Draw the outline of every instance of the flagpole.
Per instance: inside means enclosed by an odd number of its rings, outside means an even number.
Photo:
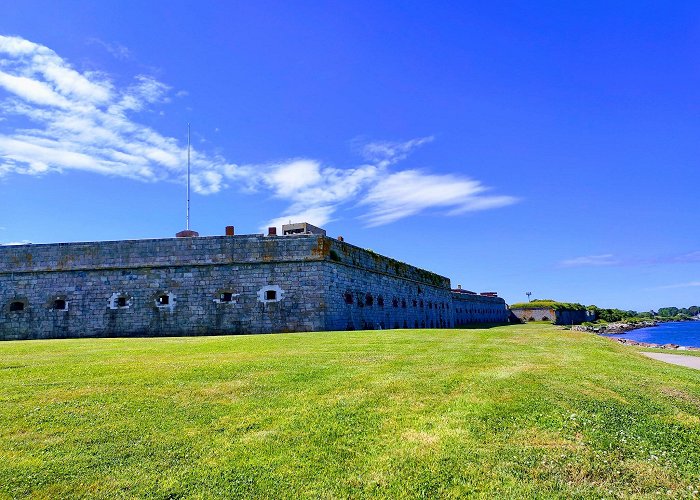
[[[190,151],[191,147],[190,134],[190,125],[188,122],[188,137],[187,160],[187,194],[186,217],[186,228],[189,232],[190,228]]]

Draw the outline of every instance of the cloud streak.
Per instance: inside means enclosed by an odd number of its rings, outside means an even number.
[[[700,251],[695,251],[676,256],[671,258],[670,261],[674,263],[678,263],[682,264],[700,262]]]
[[[49,48],[18,37],[0,36],[0,110],[5,119],[0,130],[0,177],[12,174],[43,175],[74,170],[151,182],[184,182],[187,148],[174,138],[165,136],[138,121],[138,115],[169,101],[173,89],[149,75],[137,75],[130,85],[119,87],[105,74],[79,71]],[[281,221],[302,219],[320,226],[333,219],[342,206],[364,209],[363,221],[370,226],[386,224],[427,211],[447,215],[455,215],[505,206],[517,202],[515,197],[492,194],[478,181],[451,174],[440,175],[417,169],[403,170],[394,167],[416,149],[433,141],[433,136],[402,141],[367,142],[359,150],[366,162],[348,169],[325,165],[316,159],[300,158],[260,165],[241,165],[194,148],[191,154],[193,191],[203,195],[218,193],[234,183],[246,192],[266,193],[289,204],[281,216],[269,221],[268,225],[279,225]],[[127,49],[94,40],[118,57],[131,57]],[[187,95],[182,90],[174,96]]]
[[[489,190],[477,181],[456,177],[452,175],[435,175],[416,170],[407,170],[402,172],[392,173],[380,179],[370,188],[367,195],[361,203],[369,207],[369,212],[363,217],[373,226],[387,224],[406,217],[412,216],[431,208],[447,209],[447,215],[457,215],[462,213],[506,206],[516,202],[516,198],[508,196],[491,196],[484,194]]]
[[[676,284],[665,285],[652,288],[650,290],[674,289],[683,288],[700,287],[700,281],[693,281],[689,282]]]
[[[631,257],[629,256],[619,257],[609,254],[582,256],[564,260],[558,262],[558,267],[565,268],[586,267],[622,266],[626,267],[647,266],[690,264],[700,262],[700,251],[693,251],[677,255],[669,255],[646,257]]]
[[[118,43],[109,43],[97,38],[91,38],[87,40],[88,44],[98,45],[104,49],[117,59],[122,60],[126,60],[131,59],[132,55],[130,50],[125,46]]]
[[[593,255],[576,257],[559,262],[559,266],[564,268],[581,267],[590,267],[613,266],[621,263],[618,259],[614,258],[613,254],[604,254],[602,255]]]
[[[434,136],[429,136],[402,142],[390,141],[383,141],[371,142],[363,145],[361,151],[364,158],[382,168],[387,167],[407,158],[413,150],[434,140]]]

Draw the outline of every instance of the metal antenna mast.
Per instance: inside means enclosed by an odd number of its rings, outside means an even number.
[[[178,232],[175,236],[179,238],[187,238],[200,236],[196,231],[190,230],[190,199],[191,177],[191,131],[190,122],[187,125],[187,178],[186,201],[186,229]]]
[[[191,144],[190,139],[190,125],[188,122],[188,136],[187,159],[187,194],[186,217],[186,230],[190,231],[190,148]]]

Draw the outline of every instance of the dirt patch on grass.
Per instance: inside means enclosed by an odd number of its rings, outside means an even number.
[[[402,433],[402,438],[408,442],[432,447],[438,444],[440,440],[439,436],[429,433],[416,430],[412,429]]]
[[[644,493],[657,492],[665,495],[676,496],[672,493],[678,489],[679,483],[678,478],[674,477],[669,471],[658,464],[650,461],[634,460],[628,460],[622,463],[623,472],[630,476],[634,476],[636,485],[634,492]]]
[[[489,367],[488,369],[479,370],[482,375],[488,377],[498,379],[505,379],[515,377],[521,374],[528,373],[533,373],[542,371],[547,368],[543,365],[531,363],[522,363],[517,365]]]
[[[679,424],[688,427],[694,427],[700,425],[700,416],[690,414],[682,411],[679,411],[669,418],[669,422]]]
[[[240,398],[244,392],[248,390],[251,384],[249,380],[231,380],[228,381],[213,383],[207,385],[203,387],[197,392],[206,399],[223,400],[228,401]]]
[[[574,450],[580,448],[580,445],[565,438],[556,433],[546,431],[536,428],[524,429],[517,433],[511,438],[511,442],[515,443],[519,446],[536,448]]]
[[[247,443],[251,442],[255,442],[268,441],[276,438],[279,434],[276,430],[263,430],[253,431],[246,434],[241,437],[241,441]]]
[[[660,388],[660,392],[665,395],[670,397],[679,399],[692,404],[696,406],[700,406],[700,398],[686,392],[677,388],[664,386]]]
[[[100,386],[81,386],[77,387],[59,387],[46,390],[41,397],[41,401],[45,404],[67,402],[97,395],[104,395],[113,392],[111,388]]]
[[[617,401],[625,404],[629,404],[629,401],[616,392],[600,385],[595,385],[589,382],[585,383],[585,385],[582,385],[580,389],[581,393],[590,396],[594,397],[596,399],[613,399]]]

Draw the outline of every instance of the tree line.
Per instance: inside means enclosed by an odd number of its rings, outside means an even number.
[[[658,309],[658,311],[639,312],[632,310],[622,310],[614,308],[600,308],[594,305],[590,305],[587,309],[595,312],[597,320],[608,322],[624,322],[650,320],[654,319],[669,320],[683,320],[692,318],[700,313],[700,307],[694,306],[680,308],[676,307],[663,307]]]

